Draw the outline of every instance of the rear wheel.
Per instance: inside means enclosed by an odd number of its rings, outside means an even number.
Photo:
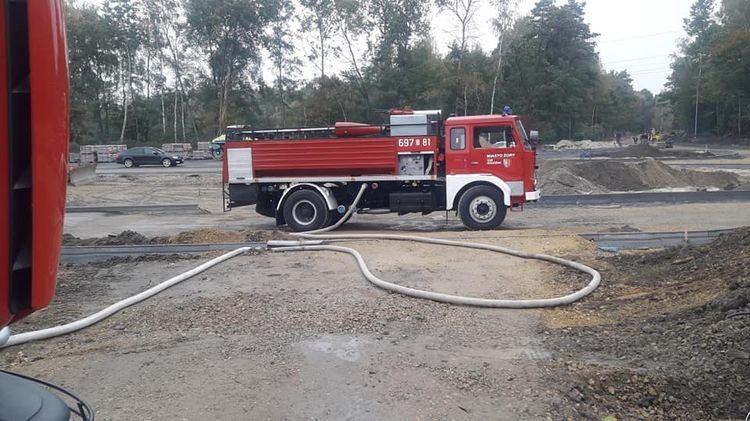
[[[311,190],[298,190],[290,194],[291,195],[284,201],[283,212],[285,221],[292,231],[300,232],[316,230],[325,227],[328,223],[330,213],[322,196],[316,192]]]
[[[465,226],[474,230],[489,230],[497,228],[503,221],[506,215],[507,208],[503,202],[502,194],[496,188],[485,185],[480,185],[468,189],[461,197],[459,201],[458,209],[460,217]]]

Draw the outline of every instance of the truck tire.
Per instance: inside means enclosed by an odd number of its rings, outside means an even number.
[[[300,232],[316,230],[327,226],[330,213],[322,196],[317,192],[310,190],[300,189],[290,194],[284,203],[283,208],[284,219],[291,230],[295,232]]]
[[[464,225],[470,229],[475,230],[491,230],[497,228],[503,221],[507,212],[507,208],[504,203],[502,193],[496,188],[485,185],[481,185],[470,188],[464,192],[459,201],[458,207],[459,215]]]

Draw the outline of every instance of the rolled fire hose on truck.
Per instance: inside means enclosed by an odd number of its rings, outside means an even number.
[[[353,256],[365,278],[379,288],[416,298],[425,299],[452,304],[482,307],[522,309],[551,307],[570,304],[586,296],[597,288],[601,280],[600,273],[589,266],[551,255],[524,252],[504,247],[477,243],[408,235],[378,234],[324,234],[338,228],[357,210],[357,206],[367,188],[367,184],[363,184],[349,209],[337,223],[319,230],[292,234],[303,239],[298,241],[279,240],[267,242],[267,247],[274,252],[313,251],[331,251],[349,254]],[[362,255],[353,248],[326,244],[326,242],[347,240],[382,240],[411,241],[432,244],[491,251],[526,259],[535,259],[565,266],[590,275],[591,279],[587,285],[576,292],[560,297],[536,299],[489,299],[446,294],[406,287],[379,278],[370,271]],[[164,290],[227,260],[251,250],[256,247],[241,247],[213,259],[144,291],[109,306],[96,313],[70,323],[40,330],[12,335],[8,336],[8,328],[0,330],[0,347],[7,347],[32,341],[46,339],[74,332],[92,325],[128,307],[148,299]]]

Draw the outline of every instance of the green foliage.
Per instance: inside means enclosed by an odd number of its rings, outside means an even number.
[[[690,132],[697,130],[698,134],[746,136],[750,129],[750,30],[750,3],[743,0],[723,0],[719,14],[714,16],[714,2],[710,0],[697,0],[692,6],[689,19],[685,19],[685,29],[690,37],[684,42],[672,63],[672,73],[669,80],[668,91],[665,96],[673,106],[676,124]]]
[[[446,113],[484,114],[508,104],[527,121],[527,128],[541,129],[545,139],[610,137],[617,133],[640,132],[657,125],[688,124],[696,85],[694,51],[703,54],[705,101],[713,103],[750,102],[745,90],[730,91],[731,87],[749,85],[747,1],[723,0],[719,25],[711,17],[711,1],[699,0],[688,22],[696,41],[687,44],[682,55],[675,60],[669,96],[656,98],[648,91],[634,92],[628,72],[603,72],[595,47],[596,36],[586,22],[582,3],[572,0],[559,4],[552,0],[540,0],[529,16],[516,20],[511,0],[496,1],[498,49],[489,54],[465,41],[472,39],[463,33],[444,55],[439,53],[430,37],[429,15],[435,4],[421,0],[305,0],[298,4],[285,0],[113,0],[100,7],[87,3],[68,3],[66,14],[71,70],[71,129],[74,143],[112,143],[122,138],[128,145],[210,139],[230,124],[248,124],[259,127],[300,126],[327,126],[337,121],[384,122],[390,108],[441,109]],[[722,104],[718,120],[707,111],[704,119],[728,127],[732,120]],[[309,80],[300,79],[303,68],[327,69]],[[349,67],[334,73],[327,68],[344,63]]]

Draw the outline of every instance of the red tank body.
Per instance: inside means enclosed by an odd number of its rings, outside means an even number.
[[[252,168],[252,178],[285,177],[297,177],[350,176],[354,177],[370,175],[398,175],[399,163],[398,159],[399,153],[418,152],[431,152],[437,155],[438,149],[438,136],[422,136],[417,138],[379,137],[355,138],[306,139],[279,141],[275,140],[261,141],[235,141],[226,143],[227,151],[252,147],[252,152],[245,164]],[[228,182],[227,160],[224,160],[224,181]]]

